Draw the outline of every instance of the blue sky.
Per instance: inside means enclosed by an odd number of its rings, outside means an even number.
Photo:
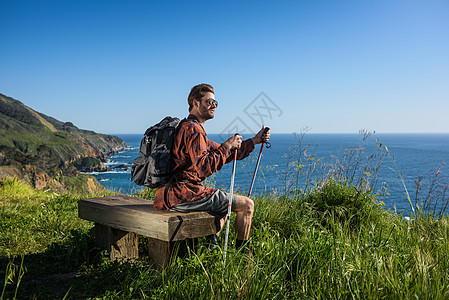
[[[242,123],[254,131],[262,122],[276,133],[296,132],[307,126],[312,133],[355,133],[362,129],[384,132],[449,132],[449,1],[386,0],[374,1],[184,1],[40,1],[0,0],[0,93],[18,99],[34,109],[63,121],[70,121],[80,128],[106,133],[139,133],[168,115],[183,117],[187,115],[187,96],[192,85],[203,82],[213,84],[219,105],[215,118],[207,122],[205,128],[210,133],[220,133],[226,130],[241,130]],[[251,111],[260,113],[262,118],[250,119]]]

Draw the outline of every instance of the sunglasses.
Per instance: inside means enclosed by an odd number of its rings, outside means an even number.
[[[218,107],[218,101],[214,100],[216,99],[210,98],[206,100],[206,103],[210,104],[208,105],[210,106],[215,105],[215,107]]]

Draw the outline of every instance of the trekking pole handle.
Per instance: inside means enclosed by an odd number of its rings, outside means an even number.
[[[266,148],[270,148],[271,146],[271,142],[270,144],[267,140],[267,142],[262,142],[262,146],[261,146],[262,148],[264,144],[266,144]],[[269,127],[265,127],[264,130],[264,134],[268,132],[270,129]]]

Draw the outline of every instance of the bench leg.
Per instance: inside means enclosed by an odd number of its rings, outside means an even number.
[[[150,262],[155,268],[160,269],[169,265],[171,258],[175,255],[181,257],[186,256],[191,249],[195,248],[198,244],[198,238],[189,239],[176,241],[177,242],[168,242],[148,237],[148,241],[149,253]]]
[[[150,264],[151,262],[155,268],[160,269],[169,265],[174,243],[175,242],[170,242],[164,241],[149,237],[148,240],[149,254]]]
[[[106,249],[110,254],[110,260],[123,259],[138,259],[138,235],[134,233],[124,231],[96,223],[95,226],[95,235],[96,245],[102,249]]]

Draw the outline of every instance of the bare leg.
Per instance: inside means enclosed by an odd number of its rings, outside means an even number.
[[[221,219],[220,220],[220,229],[216,234],[216,236],[219,236],[224,227],[224,225],[227,219],[227,215],[225,216]]]
[[[254,210],[254,205],[253,201],[249,198],[244,196],[236,195],[236,205],[232,209],[233,212],[236,212],[236,219],[234,225],[237,235],[237,239],[244,240],[248,239],[252,222],[252,218]],[[220,220],[220,229],[216,234],[218,237],[224,227],[224,225],[227,220],[227,215]]]
[[[249,198],[244,196],[236,195],[236,205],[232,209],[232,211],[236,212],[236,217],[234,225],[237,235],[237,239],[242,240],[248,240],[252,222],[252,218],[254,210],[254,202]]]

